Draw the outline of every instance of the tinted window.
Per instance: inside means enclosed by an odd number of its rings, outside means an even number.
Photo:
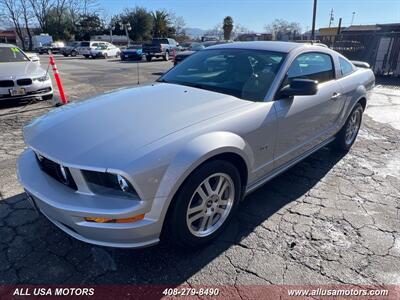
[[[159,81],[190,86],[197,88],[208,90],[230,95],[247,100],[256,101],[263,101],[284,59],[285,54],[276,52],[238,49],[214,49],[199,51],[189,57],[165,74]]]
[[[334,79],[334,70],[332,60],[330,56],[326,54],[320,53],[306,53],[298,56],[293,62],[288,71],[288,79],[300,78],[316,80],[321,83],[327,81]]]
[[[152,44],[157,44],[155,45],[164,44],[169,44],[168,41],[168,39],[153,39],[152,42]]]
[[[339,60],[341,72],[343,76],[345,76],[353,72],[354,69],[352,64],[348,61],[345,59],[341,57],[339,57]]]
[[[80,44],[81,47],[86,47],[90,46],[90,43],[88,42],[81,42],[81,46]]]

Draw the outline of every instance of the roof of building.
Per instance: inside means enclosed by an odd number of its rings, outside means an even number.
[[[372,31],[379,30],[380,28],[379,26],[375,24],[376,25],[352,25],[342,30],[343,31]]]

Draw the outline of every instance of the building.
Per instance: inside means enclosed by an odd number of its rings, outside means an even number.
[[[246,33],[238,35],[237,40],[240,41],[267,41],[272,40],[272,34],[268,33]]]
[[[10,29],[0,29],[0,43],[4,43],[17,44],[17,36],[14,30]]]
[[[128,39],[126,35],[111,35],[113,36],[107,35],[96,35],[90,37],[90,40],[101,41],[109,42],[112,43],[116,45],[127,45],[128,43]]]

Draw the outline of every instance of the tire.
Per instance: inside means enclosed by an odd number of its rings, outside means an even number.
[[[71,56],[74,57],[77,55],[77,51],[73,50],[71,52]]]
[[[163,55],[163,60],[166,61],[170,60],[169,59],[169,53],[167,50],[164,56]]]
[[[217,237],[224,229],[230,221],[236,210],[241,198],[241,181],[239,172],[231,163],[221,160],[214,160],[202,165],[191,174],[184,182],[175,196],[171,207],[167,214],[165,234],[163,231],[164,237],[181,247],[186,249],[195,248],[207,244]],[[214,193],[208,193],[204,185],[206,181],[209,182],[210,186]],[[217,196],[215,193],[218,188],[219,179],[223,180],[220,185],[221,197]],[[190,215],[189,208],[193,209],[198,208]],[[202,196],[199,195],[200,188],[203,192]]]
[[[91,56],[88,55],[82,55],[87,59]]]
[[[68,57],[69,55],[65,53],[63,55],[64,57]]]
[[[333,142],[333,148],[340,152],[345,152],[349,151],[355,141],[359,131],[362,119],[363,109],[362,105],[358,102],[353,109],[341,130],[337,133],[336,138]]]
[[[152,56],[151,55],[147,55],[146,57],[146,61],[149,62],[152,60]]]
[[[42,96],[42,99],[43,101],[50,100],[53,98],[53,94],[48,95]]]
[[[103,53],[105,54],[103,55],[105,59],[108,59],[109,57],[107,53]]]

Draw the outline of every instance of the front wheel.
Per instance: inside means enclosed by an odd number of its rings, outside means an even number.
[[[149,62],[152,60],[152,56],[148,55],[146,57],[146,61]]]
[[[76,50],[72,50],[71,52],[71,56],[74,57],[77,55],[77,51]]]
[[[187,248],[191,248],[203,245],[211,241],[219,235],[229,222],[236,210],[241,197],[241,179],[238,171],[231,163],[220,160],[217,160],[206,163],[195,170],[183,184],[175,197],[171,211],[167,216],[167,237],[179,245]]]
[[[363,110],[361,103],[357,103],[352,111],[349,116],[341,130],[340,130],[336,136],[336,138],[333,143],[335,149],[340,151],[345,152],[349,151],[355,140],[358,134],[361,125]]]

